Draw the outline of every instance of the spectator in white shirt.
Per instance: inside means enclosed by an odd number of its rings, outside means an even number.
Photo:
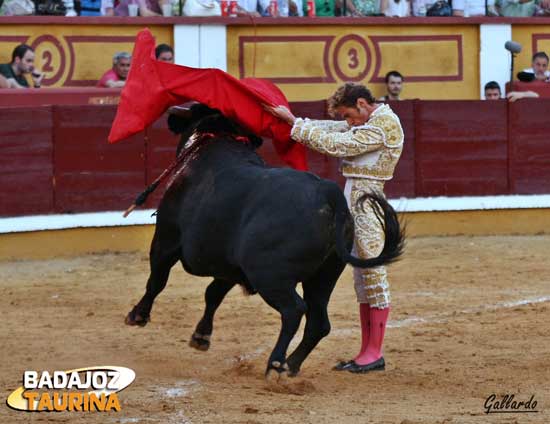
[[[498,16],[495,6],[495,0],[487,0],[487,11],[486,8],[486,4],[485,0],[453,0],[452,3],[453,12],[453,16],[469,17],[476,16]]]
[[[548,70],[549,60],[548,55],[544,52],[538,52],[533,55],[532,60],[532,67],[524,70],[523,72],[531,73],[535,75],[534,81],[539,81],[550,82],[550,71]]]

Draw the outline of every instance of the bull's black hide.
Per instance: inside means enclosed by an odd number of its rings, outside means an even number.
[[[366,260],[353,259],[349,254],[353,241],[353,222],[341,190],[335,183],[308,173],[287,169],[267,167],[253,149],[262,141],[211,109],[196,104],[184,117],[172,115],[169,119],[170,129],[182,135],[179,150],[189,154],[190,159],[177,171],[158,208],[156,231],[151,245],[150,258],[151,271],[145,295],[127,316],[126,323],[133,325],[145,325],[148,320],[154,299],[165,287],[171,267],[179,260],[189,274],[214,277],[205,294],[206,306],[205,312],[194,333],[190,345],[205,351],[209,346],[214,314],[227,292],[236,284],[240,284],[250,293],[258,293],[267,303],[281,314],[282,324],[280,335],[268,362],[267,371],[274,370],[275,375],[286,372],[297,373],[308,354],[330,330],[327,308],[330,295],[347,262],[364,267],[389,263],[400,255],[403,240],[396,214],[388,203],[378,195],[369,193],[365,207],[374,207],[385,227],[386,241],[384,250],[379,257]],[[286,357],[287,348],[297,330],[304,312],[307,320],[303,340],[292,354]],[[298,282],[302,283],[304,295],[303,300],[295,290]],[[241,142],[244,136],[249,142]]]

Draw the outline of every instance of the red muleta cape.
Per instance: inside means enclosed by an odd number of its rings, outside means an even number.
[[[155,41],[150,31],[146,29],[139,32],[133,52],[131,69],[121,97],[109,137],[109,143],[118,142],[148,127],[171,106],[177,105],[193,100],[219,110],[227,117],[235,121],[254,133],[264,137],[272,138],[277,152],[286,163],[296,169],[307,170],[305,147],[290,139],[290,126],[264,110],[262,104],[288,106],[288,102],[282,92],[272,83],[266,80],[251,78],[239,80],[219,69],[200,69],[181,66],[156,60],[154,55]]]

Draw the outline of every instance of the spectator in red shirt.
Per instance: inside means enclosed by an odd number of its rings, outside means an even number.
[[[111,70],[106,71],[98,82],[97,87],[110,88],[117,88],[124,87],[130,68],[131,56],[128,52],[118,52],[113,57],[113,66]]]

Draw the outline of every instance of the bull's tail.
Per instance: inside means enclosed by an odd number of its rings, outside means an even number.
[[[340,195],[338,196],[331,196],[334,201],[331,202],[335,210],[336,244],[337,252],[341,259],[355,267],[368,268],[384,265],[395,261],[402,255],[404,247],[404,232],[401,227],[397,214],[381,193],[374,192],[365,194],[358,200],[360,207],[364,209],[366,201],[370,204],[367,206],[373,208],[377,218],[384,230],[385,240],[382,252],[377,257],[366,259],[362,259],[352,256],[346,245],[345,232],[345,225],[349,217],[349,211],[344,197]]]

